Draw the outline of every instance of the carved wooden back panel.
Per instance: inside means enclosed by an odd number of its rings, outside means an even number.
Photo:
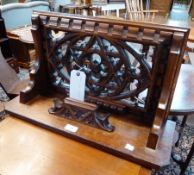
[[[142,119],[148,123],[152,124],[157,113],[159,106],[164,105],[163,114],[165,115],[169,108],[181,61],[181,57],[188,34],[188,30],[184,29],[146,24],[134,23],[127,21],[111,21],[107,19],[96,18],[53,13],[37,12],[33,14],[32,23],[32,30],[38,58],[33,68],[34,72],[31,76],[34,83],[27,91],[21,92],[20,100],[24,103],[30,99],[36,94],[43,93],[50,88],[55,90],[68,96],[69,90],[69,80],[71,70],[75,69],[84,71],[87,77],[86,84],[86,101],[94,103],[103,107],[119,111],[129,111],[141,115]]]

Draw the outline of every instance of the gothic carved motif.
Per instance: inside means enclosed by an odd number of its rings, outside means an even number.
[[[37,54],[40,59],[35,62],[33,75],[31,73],[31,80],[36,84],[31,84],[28,91],[21,93],[20,98],[21,102],[25,102],[37,93],[44,94],[46,90],[54,90],[68,98],[69,90],[70,71],[74,69],[84,71],[87,77],[86,82],[86,101],[95,104],[101,109],[106,109],[111,112],[118,111],[134,113],[141,117],[144,122],[151,125],[155,116],[161,94],[168,62],[174,53],[173,49],[178,47],[176,46],[182,38],[178,39],[179,34],[176,28],[171,28],[163,26],[158,26],[134,23],[126,21],[112,21],[105,19],[57,14],[39,13],[33,15],[32,21],[33,25],[32,31],[36,45]],[[37,72],[41,70],[41,74]],[[40,82],[44,80],[44,84]],[[172,44],[176,47],[171,47]],[[177,41],[175,44],[175,38]]]

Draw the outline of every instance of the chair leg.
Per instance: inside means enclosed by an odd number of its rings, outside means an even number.
[[[186,161],[182,164],[181,168],[181,172],[180,175],[184,175],[189,164],[192,158],[194,151],[194,141],[187,157]]]
[[[184,175],[189,164],[191,160],[194,153],[194,141],[193,143],[190,150],[188,155],[187,156],[186,160],[184,162],[177,160],[172,156],[173,160],[180,165],[181,170],[180,175]],[[183,119],[181,123],[181,130],[183,130],[187,120],[188,116],[189,115],[185,115],[184,114]],[[177,145],[178,147],[179,143],[181,136],[182,131],[180,131],[178,141],[176,143],[176,147]]]
[[[184,127],[187,120],[188,115],[185,115],[184,114],[183,119],[181,123],[181,127]]]
[[[171,120],[175,122],[177,122],[178,118],[176,115],[173,115]]]
[[[179,144],[180,138],[181,138],[181,134],[183,130],[187,120],[188,116],[189,115],[185,115],[184,114],[183,119],[181,123],[181,126],[179,127],[181,127],[179,132],[179,136],[177,141],[175,145],[176,146],[180,145]]]

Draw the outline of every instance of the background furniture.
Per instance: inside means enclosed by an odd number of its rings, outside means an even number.
[[[36,56],[34,48],[34,44],[31,32],[31,26],[25,26],[11,30],[8,31],[7,34],[9,38],[10,42],[10,45],[12,50],[14,54],[17,59],[18,66],[26,68],[30,68]]]
[[[1,0],[1,5],[4,5],[12,3],[25,3],[27,1],[25,0]]]
[[[173,157],[173,160],[180,166],[181,170],[180,174],[178,175],[185,175],[185,173],[193,156],[194,152],[194,141],[191,147],[191,149],[190,149],[185,161],[177,160],[176,157]]]
[[[194,15],[194,2],[192,1],[190,9],[191,18],[193,21]]]
[[[120,12],[121,10],[125,10],[125,4],[123,3],[115,3],[113,4],[94,4],[90,6],[81,5],[69,4],[62,5],[61,3],[59,6],[59,11],[64,13],[64,12],[68,13],[67,12],[76,14],[81,14],[79,13],[79,9],[84,8],[89,9],[87,10],[93,11],[93,14],[92,13],[88,13],[93,15],[92,16],[101,15],[101,11],[104,15],[111,15],[112,12],[116,12],[116,16],[118,17],[120,16]],[[77,8],[78,12],[78,13],[76,11]]]
[[[61,5],[59,6],[60,12],[65,13],[70,13],[83,15],[88,16],[88,15],[92,16],[101,15],[101,7],[97,7],[96,5],[96,7],[91,5],[83,5],[85,4],[81,5],[71,4],[67,4],[65,5]]]
[[[18,3],[18,0],[1,0],[1,5],[3,5],[13,3]]]
[[[194,113],[194,93],[193,89],[194,85],[194,81],[192,81],[192,79],[194,76],[194,68],[192,65],[186,64],[182,64],[181,67],[180,72],[177,83],[175,91],[171,108],[169,115],[178,116],[182,115],[184,116],[183,121],[183,125],[185,124],[187,116]]]
[[[116,17],[121,17],[121,16],[120,12],[123,11],[125,11],[126,10],[125,3],[113,3],[111,4],[112,3],[109,4],[101,5],[102,13],[103,11],[104,15],[111,15],[112,12],[116,12]]]
[[[178,116],[183,115],[183,119],[181,124],[181,128],[179,132],[180,133],[179,138],[179,139],[176,144],[176,146],[179,146],[179,141],[183,131],[188,115],[194,114],[194,90],[193,92],[194,84],[194,80],[193,82],[194,74],[194,66],[187,64],[182,64],[181,66],[180,73],[178,79],[178,81],[176,87],[170,112],[169,114],[173,116]],[[173,160],[174,160],[179,164],[181,168],[181,172],[180,175],[184,175],[191,159],[194,153],[194,142],[189,152],[185,161],[186,162],[182,162],[177,160],[176,159],[173,155]]]
[[[143,21],[150,20],[152,21],[155,17],[155,14],[159,12],[158,10],[145,9],[144,7],[143,0],[139,0],[135,1],[131,0],[126,0],[126,7],[128,15],[128,18],[131,20],[139,20]]]
[[[49,11],[49,6],[48,2],[40,1],[33,1],[35,2],[21,3],[14,3],[5,5],[0,7],[1,14],[4,20],[6,28],[6,30],[14,29],[23,26],[32,24],[31,23],[31,17],[32,13],[34,10]]]
[[[4,21],[7,32],[9,31],[8,35],[10,42],[10,46],[12,51],[18,62],[18,65],[27,68],[29,68],[31,60],[30,53],[33,52],[33,44],[24,42],[20,40],[20,39],[17,35],[13,35],[11,31],[17,29],[17,33],[18,32],[19,28],[24,27],[31,24],[31,16],[33,11],[36,10],[49,11],[49,4],[48,2],[38,1],[34,1],[36,2],[20,3],[14,3],[5,5],[0,7],[1,14]]]
[[[14,56],[12,51],[10,47],[10,42],[7,36],[5,27],[4,20],[1,15],[1,12],[0,14],[0,46],[4,57],[11,67],[17,72],[19,71],[16,58]]]
[[[194,28],[191,24],[189,36],[188,38],[187,47],[185,51],[185,53],[187,57],[185,57],[189,60],[187,61],[190,62],[193,66],[194,64]]]
[[[150,3],[150,9],[156,9],[160,11],[160,13],[163,13],[163,15],[169,14],[170,11],[173,3],[173,0],[164,0],[160,1],[156,0],[151,0]]]
[[[28,85],[29,81],[30,80],[20,80],[16,73],[8,64],[3,56],[1,52],[1,47],[0,49],[0,68],[1,72],[0,77],[0,82],[1,86],[5,91],[9,98],[11,99],[16,96],[19,95],[20,91],[24,89]]]
[[[66,5],[67,4],[71,4],[71,0],[56,0],[54,4],[54,11],[59,12],[60,12],[60,6]]]

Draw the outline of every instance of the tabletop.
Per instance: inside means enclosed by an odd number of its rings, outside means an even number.
[[[8,33],[8,37],[11,37],[13,35],[18,36],[20,41],[24,42],[25,43],[33,44],[34,43],[31,31],[31,28],[33,27],[29,26],[23,26],[12,30],[10,30],[6,33]]]
[[[125,160],[119,158],[107,153],[98,150],[67,138],[49,131],[30,124],[18,119],[7,116],[4,120],[0,122],[0,173],[8,175],[16,174],[21,175],[55,175],[53,174],[60,175],[104,175],[102,174],[111,175],[150,175],[151,171],[141,166]]]
[[[193,91],[194,85],[194,66],[187,64],[182,64],[181,67],[177,83],[174,94],[170,112],[171,115],[183,115],[190,114],[194,113],[194,89]]]

